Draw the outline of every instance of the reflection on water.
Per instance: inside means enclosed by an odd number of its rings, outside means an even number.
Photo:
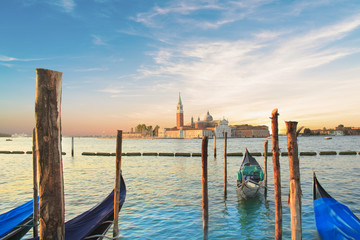
[[[127,187],[127,199],[121,211],[119,220],[121,239],[203,239],[202,222],[201,157],[137,157],[123,157],[122,168]],[[209,193],[209,239],[274,239],[274,207],[272,161],[268,157],[268,197],[266,202],[263,196],[245,201],[238,199],[236,192],[236,174],[242,161],[242,157],[228,157],[228,196],[224,198],[223,140],[217,139],[217,158],[213,157],[213,141],[209,141],[208,175]],[[79,214],[101,201],[114,186],[115,157],[82,156],[81,152],[115,152],[115,139],[75,138],[75,156],[71,158],[71,138],[63,138],[63,150],[68,154],[63,156],[65,187],[66,220]],[[339,201],[347,205],[356,215],[360,217],[360,186],[353,181],[354,177],[360,177],[359,170],[360,156],[318,156],[300,157],[303,220],[303,239],[318,239],[314,218],[312,200],[312,169],[316,170],[319,180],[329,193]],[[0,214],[32,198],[32,158],[31,154],[15,155],[0,154]],[[123,139],[123,152],[201,152],[201,139],[143,140]],[[360,137],[334,137],[330,142],[318,137],[299,137],[299,151],[324,151],[328,150],[341,151],[354,150],[360,152]],[[289,187],[288,157],[280,157],[283,213],[283,239],[290,239],[290,210],[286,204]],[[228,139],[228,152],[240,152],[246,147],[252,152],[262,152],[265,139]],[[19,138],[6,142],[0,138],[0,150],[31,151],[31,138]],[[286,137],[280,136],[280,148],[286,152]],[[263,166],[263,157],[256,157],[257,161]]]

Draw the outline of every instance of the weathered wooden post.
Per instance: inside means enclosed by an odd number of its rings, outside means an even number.
[[[226,198],[227,194],[227,132],[225,132],[224,135],[224,195]]]
[[[40,229],[39,236],[40,240],[63,240],[65,233],[64,221],[65,217],[64,210],[64,188],[62,158],[61,133],[61,97],[62,73],[45,69],[36,69],[37,74],[36,83],[35,118],[36,147],[37,159],[39,170],[39,210]]]
[[[38,172],[36,152],[36,140],[35,127],[33,130],[33,145],[32,149],[33,157],[33,236],[34,238],[38,237],[38,226],[39,214],[38,195]]]
[[[272,160],[273,160],[274,182],[274,187],[275,207],[275,240],[279,240],[282,239],[282,214],[281,191],[281,183],[280,170],[279,153],[278,130],[278,109],[274,109],[272,112],[271,123],[272,121],[272,140],[273,150],[272,148],[273,155]]]
[[[289,159],[290,181],[290,200],[291,222],[291,240],[297,240],[302,239],[302,227],[301,204],[301,196],[300,173],[299,160],[298,156],[297,133],[297,122],[290,121],[286,122],[287,132],[288,155]]]
[[[202,141],[202,156],[201,154],[202,162],[202,199],[203,219],[203,233],[204,239],[207,239],[208,233],[208,181],[207,166],[208,146],[208,137],[203,136]]]
[[[213,139],[214,137],[214,157],[216,157],[216,136],[214,135]]]
[[[264,144],[264,186],[265,184],[264,195],[266,201],[267,195],[267,159],[268,145],[268,141],[266,140]]]
[[[117,236],[119,232],[118,225],[119,208],[120,194],[121,174],[121,165],[122,145],[122,131],[118,130],[117,134],[116,151],[116,173],[115,180],[114,199],[114,220],[113,233],[113,237]]]
[[[72,149],[71,154],[73,158],[74,156],[74,137],[72,137]]]

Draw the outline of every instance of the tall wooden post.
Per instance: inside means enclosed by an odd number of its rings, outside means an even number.
[[[268,145],[268,141],[266,140],[264,144],[264,186],[265,184],[264,195],[266,201],[267,195],[267,159]]]
[[[274,182],[274,187],[275,207],[275,240],[279,240],[282,239],[282,214],[281,191],[281,183],[280,170],[279,153],[278,130],[278,109],[274,109],[272,113],[271,119],[272,125],[272,136],[273,150],[272,148],[273,155],[272,160],[273,160]]]
[[[119,232],[118,225],[119,208],[120,194],[121,174],[121,165],[122,145],[122,131],[118,130],[117,134],[116,151],[116,175],[115,180],[114,199],[114,220],[113,233],[113,237],[117,236]]]
[[[33,226],[33,236],[34,238],[38,237],[38,226],[39,214],[38,195],[38,172],[36,152],[36,140],[35,127],[33,130],[33,145],[32,149],[33,155]]]
[[[290,200],[291,222],[291,240],[297,240],[302,239],[302,227],[301,204],[301,196],[300,173],[299,160],[298,156],[297,133],[297,122],[288,121],[290,122],[286,122],[287,132],[288,155],[289,157],[290,182]]]
[[[216,157],[216,136],[214,135],[213,139],[214,137],[214,157]]]
[[[225,132],[224,135],[224,195],[226,198],[227,194],[227,132]]]
[[[74,137],[72,137],[72,149],[71,154],[73,158],[74,156]]]
[[[202,141],[202,156],[201,154],[202,162],[202,199],[203,219],[203,233],[204,239],[207,239],[208,233],[208,179],[207,166],[208,146],[208,137],[203,136]]]
[[[36,149],[39,172],[39,198],[40,232],[39,234],[40,240],[63,240],[65,233],[64,220],[65,218],[63,169],[62,158],[61,133],[61,97],[62,73],[45,69],[36,69],[37,74],[36,83],[35,118],[36,130]]]

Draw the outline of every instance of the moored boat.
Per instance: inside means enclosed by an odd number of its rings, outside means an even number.
[[[31,200],[7,212],[0,215],[0,240],[11,240],[20,239],[31,229],[33,221],[32,214],[33,216],[33,200]]]
[[[247,149],[246,149],[243,161],[237,174],[237,192],[240,197],[245,199],[249,199],[255,197],[260,193],[263,188],[264,173],[261,167],[254,157],[251,156]]]
[[[348,207],[340,203],[330,196],[319,183],[314,172],[313,177],[313,190],[314,208],[317,231],[323,240],[332,239],[360,239],[360,221],[358,217],[354,215]]]

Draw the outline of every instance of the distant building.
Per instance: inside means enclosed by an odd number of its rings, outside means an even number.
[[[243,125],[229,126],[229,122],[225,119],[221,120],[214,120],[208,111],[202,121],[198,117],[198,121],[194,122],[194,118],[191,116],[191,123],[187,125],[184,125],[184,114],[182,102],[180,94],[177,106],[176,117],[176,127],[172,128],[164,128],[159,130],[158,136],[161,138],[202,138],[203,136],[212,137],[223,138],[227,132],[227,137],[268,137],[269,135],[268,126],[259,126]]]
[[[269,137],[270,135],[269,131],[267,126],[254,126],[246,124],[244,125],[236,125],[232,126],[232,136],[235,137],[245,137],[250,138],[265,137]]]

